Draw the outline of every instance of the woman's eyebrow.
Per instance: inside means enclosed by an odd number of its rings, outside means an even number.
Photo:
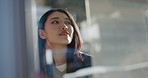
[[[59,19],[59,17],[54,17],[49,20],[58,19]]]
[[[71,20],[69,18],[65,18],[67,20]]]
[[[49,20],[60,19],[59,17],[58,17],[54,17]],[[71,20],[69,18],[65,18],[67,20]]]

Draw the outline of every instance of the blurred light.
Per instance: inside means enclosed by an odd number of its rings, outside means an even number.
[[[52,61],[53,58],[52,55],[52,51],[49,49],[47,49],[46,52],[46,63],[48,64],[52,64],[53,63],[53,59]]]
[[[120,12],[118,11],[113,12],[110,16],[112,18],[120,18]]]

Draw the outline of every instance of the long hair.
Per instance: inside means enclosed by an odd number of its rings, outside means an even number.
[[[80,34],[79,29],[72,15],[68,10],[60,8],[55,8],[57,9],[52,9],[48,11],[44,14],[43,15],[40,19],[39,21],[38,28],[38,38],[39,52],[40,67],[41,72],[42,71],[46,70],[45,69],[44,67],[45,63],[45,50],[46,40],[41,38],[40,37],[39,32],[40,28],[42,30],[44,30],[45,26],[45,23],[49,15],[51,15],[53,13],[59,11],[57,12],[61,12],[67,15],[67,16],[70,20],[72,23],[72,25],[74,29],[73,38],[70,44],[67,45],[67,48],[71,48],[74,49],[75,52],[79,52],[81,50],[82,46],[82,42],[83,42]],[[72,53],[74,53],[73,51]]]

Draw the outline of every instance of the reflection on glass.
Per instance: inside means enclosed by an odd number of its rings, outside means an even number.
[[[54,7],[67,8],[71,10],[77,22],[84,41],[84,45],[82,49],[85,53],[86,52],[90,53],[93,57],[93,66],[95,67],[90,68],[91,71],[86,72],[87,74],[89,73],[93,74],[95,78],[146,78],[148,75],[147,76],[148,71],[147,67],[148,55],[147,53],[148,49],[147,50],[148,44],[148,26],[147,22],[148,17],[147,13],[148,7],[148,1],[146,0],[57,0],[55,1],[51,0],[47,3],[46,4],[46,0],[43,1],[38,3],[38,14],[39,18],[42,14],[41,13],[45,12],[46,9],[47,10]],[[85,75],[81,73],[84,71],[88,71],[84,69],[81,70],[70,75],[71,76],[76,76],[75,73],[79,76]],[[68,78],[68,74],[64,76]],[[41,7],[44,8],[44,11],[41,8]]]

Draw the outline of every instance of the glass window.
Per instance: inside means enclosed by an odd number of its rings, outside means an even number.
[[[52,8],[67,8],[73,14],[76,21],[80,29],[81,34],[83,39],[83,46],[82,51],[92,55],[92,62],[93,66],[85,69],[79,70],[70,74],[66,74],[65,73],[64,78],[75,77],[82,77],[86,75],[93,75],[94,78],[146,78],[148,75],[148,52],[147,54],[148,48],[147,50],[148,44],[148,0],[37,0],[37,19],[38,21],[43,14],[44,13]]]

